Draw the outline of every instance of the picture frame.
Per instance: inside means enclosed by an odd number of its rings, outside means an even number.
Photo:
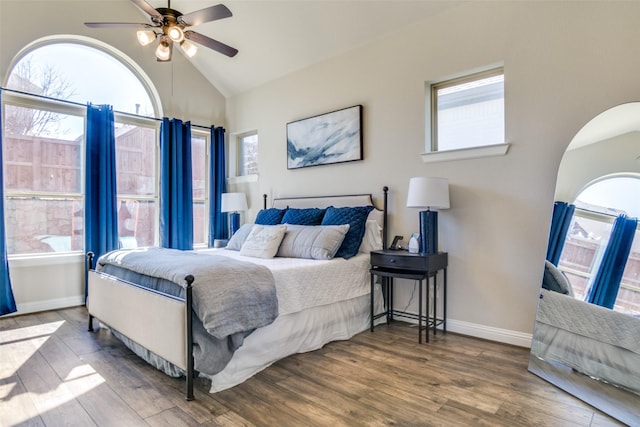
[[[295,169],[323,165],[363,160],[363,142],[362,121],[363,105],[357,105],[311,117],[287,123],[286,127],[287,135],[287,169]]]

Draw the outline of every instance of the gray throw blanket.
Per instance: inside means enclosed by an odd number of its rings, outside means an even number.
[[[201,322],[194,322],[194,333],[196,369],[209,374],[214,374],[225,366],[233,353],[242,343],[245,336],[256,328],[268,325],[274,321],[278,314],[278,306],[274,278],[268,268],[251,263],[231,259],[227,257],[161,248],[144,248],[131,250],[120,250],[107,253],[99,259],[97,269],[100,270],[109,265],[149,276],[167,280],[186,288],[185,277],[190,274],[194,277],[193,288],[193,311]],[[205,343],[204,330],[212,336]]]

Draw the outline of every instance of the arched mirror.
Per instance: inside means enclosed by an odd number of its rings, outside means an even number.
[[[585,125],[568,146],[559,167],[550,240],[532,342],[529,367],[530,371],[626,424],[640,426],[640,233],[637,219],[640,215],[640,102],[620,105],[604,112]]]

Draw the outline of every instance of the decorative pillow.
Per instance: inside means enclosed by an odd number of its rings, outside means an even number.
[[[376,220],[368,219],[365,225],[365,232],[358,252],[365,253],[369,253],[374,250],[381,250],[383,245],[382,238],[382,228]],[[368,217],[371,218],[371,213]]]
[[[226,249],[234,250],[239,251],[246,240],[252,229],[254,224],[244,224],[237,230],[229,240],[227,244]]]
[[[352,257],[357,254],[364,235],[366,221],[369,214],[374,206],[360,206],[358,207],[344,207],[338,208],[332,207],[328,207],[321,225],[334,225],[349,224],[350,228],[346,235],[344,240],[335,256],[347,259]]]
[[[320,226],[287,225],[287,230],[277,253],[278,257],[302,258],[328,260],[326,259],[332,259],[342,243],[349,228],[349,224],[342,225]]]
[[[543,282],[542,287],[546,289],[568,295],[573,297],[573,293],[571,285],[569,281],[562,271],[558,269],[555,265],[547,260],[545,260],[545,268],[543,278]]]
[[[298,209],[296,208],[288,208],[281,221],[282,224],[307,225],[321,225],[323,218],[325,214],[325,209],[315,208]]]
[[[256,218],[255,223],[262,225],[276,225],[280,224],[283,217],[287,209],[268,208],[270,209],[264,209],[259,211]]]
[[[272,226],[266,225],[254,225],[246,240],[240,250],[240,255],[261,258],[273,258],[276,254],[284,236],[286,229],[286,225],[276,225]]]
[[[373,208],[369,214],[367,219],[368,221],[375,220],[381,228],[382,226],[383,228],[384,218],[384,211],[376,208]]]

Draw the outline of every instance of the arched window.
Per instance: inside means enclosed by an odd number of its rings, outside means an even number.
[[[161,116],[159,98],[149,79],[136,64],[123,54],[101,42],[82,37],[56,37],[42,39],[26,47],[15,59],[4,85],[8,90],[3,92],[3,135],[5,190],[5,219],[7,227],[7,246],[9,255],[51,252],[83,251],[84,242],[83,232],[84,224],[84,138],[86,103],[111,104],[116,112],[116,148],[118,175],[119,225],[122,246],[151,245],[156,241],[157,182],[156,159],[158,121],[143,116]]]
[[[640,175],[632,174],[617,174],[602,177],[589,183],[577,196],[575,201],[576,209],[558,266],[567,274],[577,298],[582,298],[586,296],[591,282],[597,270],[611,233],[613,222],[618,215],[625,214],[630,217],[640,217]],[[615,310],[634,314],[640,314],[640,233],[637,229],[626,265],[615,305]]]

